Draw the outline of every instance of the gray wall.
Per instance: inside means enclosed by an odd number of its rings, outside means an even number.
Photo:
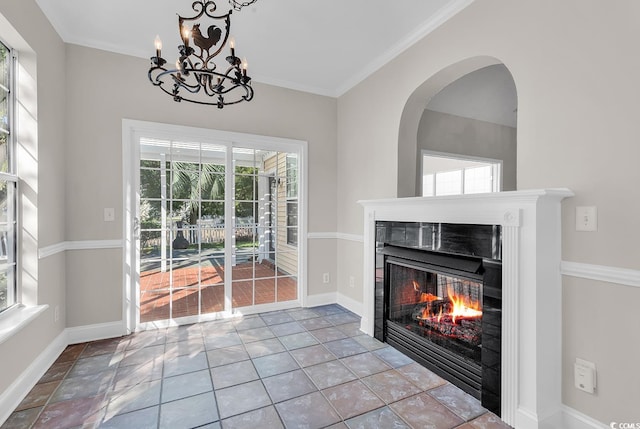
[[[418,131],[418,142],[416,174],[416,196],[420,196],[422,178],[420,177],[421,151],[425,150],[501,160],[503,161],[502,170],[503,176],[502,191],[516,190],[516,166],[517,160],[516,129],[510,127],[434,111],[426,109],[420,121]]]
[[[295,139],[308,141],[309,171],[309,232],[336,231],[336,99],[254,83],[255,97],[250,103],[220,109],[178,102],[151,85],[147,78],[148,60],[141,59],[68,44],[66,68],[75,72],[68,84],[66,128],[67,132],[66,154],[67,158],[66,186],[67,190],[66,225],[68,240],[105,240],[122,238],[123,180],[122,157],[122,122],[123,118]],[[122,320],[122,252],[118,250],[67,251],[67,289],[68,327],[79,326]],[[311,240],[309,244],[309,295],[336,292],[336,283],[322,284],[322,272],[329,272],[332,279],[336,276],[335,240]],[[116,222],[102,222],[104,207],[115,207]]]
[[[503,63],[513,76],[518,95],[517,154],[517,188],[522,189],[569,187],[576,196],[563,202],[563,260],[640,271],[640,231],[636,225],[640,212],[638,193],[640,148],[637,135],[640,64],[636,43],[640,38],[640,3],[633,0],[619,0],[614,5],[596,0],[522,1],[482,0],[474,3],[338,99],[338,226],[340,234],[363,234],[363,211],[357,200],[415,195],[415,163],[418,123],[429,98],[412,99],[417,89],[432,96],[459,77],[490,64]],[[603,422],[638,421],[638,413],[630,404],[640,404],[640,377],[632,358],[640,355],[640,342],[636,340],[640,326],[637,310],[640,288],[565,276],[563,282],[563,333],[563,400],[565,404]],[[338,242],[339,291],[362,300],[362,283],[351,289],[344,277],[362,270],[362,244],[350,239]],[[594,396],[573,388],[573,363],[577,357],[597,363],[599,389]],[[575,206],[593,205],[598,207],[598,231],[588,233],[575,231]],[[613,300],[612,310],[602,308],[602,298]],[[386,88],[384,103],[380,103],[380,88]],[[614,325],[623,329],[611,328],[612,311],[615,315]],[[409,125],[402,120],[410,117]]]
[[[0,372],[0,392],[5,391],[36,357],[42,353],[65,328],[65,255],[60,253],[45,259],[38,259],[38,249],[64,241],[65,233],[65,193],[64,173],[65,168],[64,133],[66,86],[65,48],[62,42],[33,0],[0,2],[0,38],[19,51],[20,61],[19,115],[18,156],[19,169],[22,179],[20,183],[20,213],[19,220],[21,247],[19,264],[23,301],[30,305],[50,305],[47,310],[6,342],[0,344],[0,353],[2,365]],[[57,305],[60,309],[60,319],[54,323],[54,310]]]

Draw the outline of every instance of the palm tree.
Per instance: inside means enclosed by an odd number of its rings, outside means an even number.
[[[196,224],[198,219],[203,215],[223,215],[223,213],[201,213],[201,200],[224,200],[224,192],[225,186],[224,173],[225,169],[224,165],[214,164],[202,164],[182,162],[173,162],[172,188],[173,190],[172,200],[189,200],[185,202],[174,201],[174,211],[185,211],[188,215],[188,222],[192,225]]]

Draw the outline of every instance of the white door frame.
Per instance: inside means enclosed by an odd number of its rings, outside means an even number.
[[[300,157],[299,166],[299,207],[298,226],[299,230],[298,253],[298,300],[280,303],[253,306],[251,311],[268,311],[307,305],[307,256],[308,150],[306,141],[175,125],[126,119],[122,120],[123,168],[123,231],[124,241],[123,264],[123,321],[127,334],[136,331],[140,326],[139,313],[140,304],[139,285],[139,243],[137,217],[137,206],[139,199],[139,191],[137,174],[139,167],[139,142],[141,137],[153,137],[162,139],[199,141],[226,145],[228,149],[227,160],[231,159],[233,147],[240,147],[298,153]],[[225,299],[225,312],[211,315],[201,315],[184,322],[190,323],[235,315],[239,312],[231,309],[231,299]],[[230,282],[225,281],[225,296],[230,290]],[[232,233],[230,226],[226,234]],[[230,258],[230,253],[226,252],[226,258]]]

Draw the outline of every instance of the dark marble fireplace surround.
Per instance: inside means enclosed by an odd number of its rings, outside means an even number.
[[[410,222],[376,221],[375,304],[374,336],[410,356],[423,365],[479,399],[484,407],[499,415],[500,414],[502,277],[501,248],[501,227],[496,225],[480,225]],[[429,328],[416,314],[424,304],[397,297],[401,295],[425,296],[427,278],[441,283],[451,279],[477,289],[482,315],[478,320],[473,319],[474,329],[480,333],[471,340],[462,341],[454,335],[444,335]],[[452,329],[462,329],[459,322]]]

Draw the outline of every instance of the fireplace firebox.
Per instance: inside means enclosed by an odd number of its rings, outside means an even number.
[[[500,409],[501,289],[500,226],[393,222],[377,222],[376,296],[376,322],[375,337],[391,345],[480,400],[484,407],[499,415]]]

